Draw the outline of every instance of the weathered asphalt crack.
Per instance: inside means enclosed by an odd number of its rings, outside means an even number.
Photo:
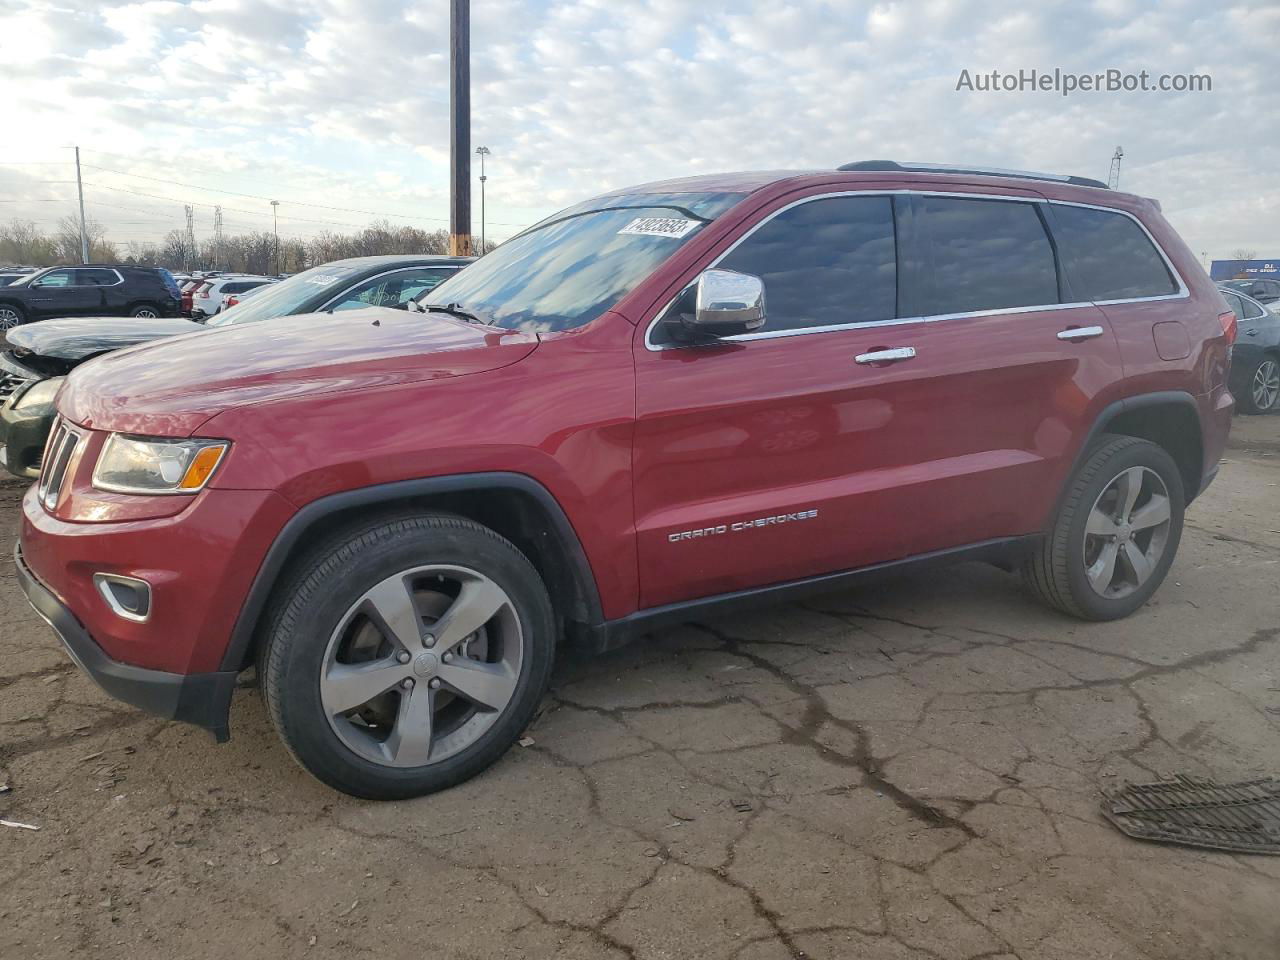
[[[799,726],[791,726],[779,721],[784,730],[784,742],[809,748],[829,763],[851,767],[860,771],[863,784],[881,793],[913,817],[931,826],[958,830],[969,837],[977,836],[969,825],[911,794],[890,781],[880,772],[881,762],[871,752],[869,735],[859,725],[833,716],[815,687],[801,682],[765,658],[741,648],[745,642],[703,622],[689,625],[719,639],[725,651],[746,660],[769,675],[803,700],[805,711]],[[855,750],[851,756],[839,753],[817,739],[817,734],[825,723],[849,733],[854,738]]]

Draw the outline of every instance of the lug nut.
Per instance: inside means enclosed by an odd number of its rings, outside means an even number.
[[[429,634],[423,637],[423,643],[425,647],[430,648],[434,646],[436,642],[436,638],[432,635]]]
[[[439,689],[441,686],[441,680],[438,678],[434,678],[429,681],[429,687],[432,689]]]
[[[410,659],[410,656],[408,652],[401,652],[397,658],[401,664],[408,663]]]
[[[453,653],[445,653],[441,658],[442,661],[446,663],[451,662],[453,658]]]
[[[406,678],[402,683],[402,687],[405,689],[409,689],[413,688],[414,684],[414,680],[411,678]]]

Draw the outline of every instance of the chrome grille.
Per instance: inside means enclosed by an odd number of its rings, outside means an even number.
[[[28,382],[29,378],[25,378],[12,374],[0,374],[0,402],[7,400],[17,389]]]
[[[53,510],[56,505],[63,485],[67,477],[68,467],[80,438],[78,434],[69,428],[63,418],[58,418],[52,431],[42,459],[42,467],[37,488],[38,497],[47,510]]]

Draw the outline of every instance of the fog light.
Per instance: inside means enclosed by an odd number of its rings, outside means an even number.
[[[123,618],[137,622],[144,622],[149,618],[151,599],[150,585],[141,579],[113,574],[97,573],[92,577],[95,585],[114,613]]]

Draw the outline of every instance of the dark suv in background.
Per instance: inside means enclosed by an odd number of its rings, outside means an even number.
[[[178,316],[179,290],[171,274],[164,268],[114,264],[94,264],[82,266],[51,267],[0,288],[0,332],[25,323],[52,318],[83,316],[127,316],[149,318]]]

